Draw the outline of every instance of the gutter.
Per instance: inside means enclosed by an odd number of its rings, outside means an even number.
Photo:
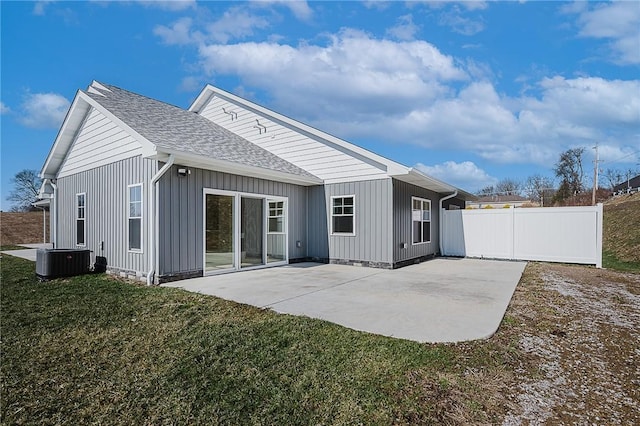
[[[174,163],[175,158],[172,153],[165,164],[152,178],[150,183],[149,214],[150,219],[149,224],[149,270],[147,274],[147,285],[152,285],[156,266],[155,264],[157,251],[155,238],[158,233],[159,227],[157,218],[157,214],[159,201],[158,192],[156,186],[159,180]]]
[[[454,198],[458,195],[458,191],[456,188],[453,193],[447,196],[440,199],[439,204],[439,221],[438,219],[439,225],[439,244],[440,256],[444,255],[443,254],[443,240],[442,236],[443,232],[443,213],[442,215],[443,207],[443,202],[449,199]]]

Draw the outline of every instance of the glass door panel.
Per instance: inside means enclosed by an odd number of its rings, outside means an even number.
[[[267,263],[281,262],[286,260],[286,247],[285,214],[285,205],[284,201],[278,200],[267,200],[268,205],[267,230]]]
[[[256,266],[264,264],[264,200],[260,199],[245,197],[241,197],[240,243],[240,262],[241,268]]]
[[[210,194],[206,194],[205,209],[205,273],[236,268],[235,262],[234,243],[234,197],[230,196]]]

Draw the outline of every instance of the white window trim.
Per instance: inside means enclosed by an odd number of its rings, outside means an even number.
[[[432,222],[432,205],[431,200],[419,197],[412,196],[411,199],[411,228],[410,226],[411,232],[411,237],[412,245],[417,245],[430,244],[432,240],[431,239],[431,235],[432,230],[431,226]],[[429,223],[429,230],[430,230],[429,234],[430,238],[429,241],[413,242],[413,222],[414,224],[413,215],[413,204],[415,200],[423,202],[427,202],[429,206],[430,217],[429,221],[420,220],[422,223],[427,222]],[[421,234],[422,237],[422,231]]]
[[[127,184],[126,224],[126,238],[127,252],[132,253],[144,253],[144,222],[145,218],[144,211],[144,187],[143,183],[137,183],[128,185]],[[140,227],[141,225],[140,244],[140,249],[131,249],[129,246],[129,220],[133,218],[130,215],[130,188],[134,187],[139,186],[141,190],[141,201],[140,199],[141,206]]]
[[[266,194],[224,190],[209,188],[204,187],[202,193],[203,193],[202,206],[202,244],[203,252],[202,254],[203,276],[208,276],[228,273],[228,272],[252,270],[285,265],[289,263],[289,237],[288,222],[289,218],[288,203],[288,197],[276,196]],[[268,214],[263,215],[264,239],[264,246],[265,264],[252,267],[240,268],[240,240],[234,231],[233,240],[234,250],[236,254],[234,261],[235,265],[233,268],[217,271],[206,272],[206,234],[203,229],[206,229],[206,194],[230,196],[234,198],[233,203],[234,229],[240,229],[240,210],[241,198],[245,197],[259,199],[263,200],[263,208],[268,209],[268,201],[284,201],[285,211],[285,222],[284,226],[285,232],[285,260],[278,262],[266,263]]]
[[[270,198],[266,198],[267,218],[267,229],[266,227],[267,234],[282,235],[286,234],[286,217],[287,205],[286,200]],[[268,220],[272,218],[282,218],[283,230],[282,232],[273,231],[269,231],[268,224]],[[269,203],[273,202],[283,202],[282,215],[276,216],[270,216]]]
[[[356,198],[355,194],[349,194],[345,195],[341,195],[331,196],[330,200],[330,211],[331,233],[332,236],[356,236]],[[334,232],[333,226],[334,210],[334,199],[339,198],[349,198],[349,197],[353,198],[353,232],[351,233]]]
[[[268,235],[284,235],[285,253],[284,253],[287,264],[289,259],[288,250],[288,198],[274,197],[269,197],[265,199],[266,212],[265,219],[265,227],[266,233],[264,254],[265,252],[265,264],[270,265],[283,263],[285,261],[269,262],[267,254],[268,248]],[[269,205],[270,202],[283,202],[282,215],[276,217],[282,217],[283,221],[283,232],[273,232],[269,231],[269,220],[270,216]]]
[[[75,237],[75,245],[81,247],[87,247],[87,226],[86,222],[87,214],[87,199],[86,192],[82,193],[76,193],[75,196],[75,233],[74,231]],[[77,226],[77,222],[82,219],[83,225],[83,230],[84,228],[83,234],[84,240],[82,244],[78,244]],[[78,197],[83,195],[84,201],[84,207],[83,205],[84,213],[84,217],[79,219],[78,214],[78,208],[79,210]]]

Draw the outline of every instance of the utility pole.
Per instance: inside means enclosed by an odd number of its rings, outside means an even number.
[[[598,187],[598,167],[600,160],[599,161],[598,148],[598,143],[596,143],[596,145],[592,148],[595,149],[594,170],[594,180],[592,194],[592,205],[596,206],[596,194]]]

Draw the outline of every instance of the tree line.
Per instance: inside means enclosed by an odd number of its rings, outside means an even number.
[[[510,178],[501,179],[497,184],[484,187],[475,194],[479,196],[508,195],[526,196],[530,201],[546,206],[560,204],[569,198],[580,194],[590,189],[585,184],[585,171],[583,165],[585,148],[572,148],[561,153],[558,160],[553,169],[554,177],[558,179],[558,186],[553,178],[539,174],[535,174],[522,181]],[[624,170],[612,168],[608,168],[599,174],[598,186],[613,192],[613,188],[626,180],[631,176],[638,174],[637,170]]]
[[[477,192],[477,196],[510,195],[526,196],[531,201],[547,206],[561,203],[567,199],[583,192],[588,189],[584,184],[585,174],[583,163],[584,148],[574,148],[562,152],[553,170],[555,177],[559,179],[557,188],[553,178],[539,174],[535,174],[522,181],[506,178],[493,185],[486,186]],[[32,204],[38,199],[38,193],[42,182],[35,170],[26,169],[17,173],[11,181],[13,188],[6,199],[12,202],[11,211],[28,211],[35,210]],[[614,186],[623,182],[631,176],[638,174],[637,170],[624,170],[608,168],[599,175],[603,185],[599,182],[600,186],[612,190]]]

